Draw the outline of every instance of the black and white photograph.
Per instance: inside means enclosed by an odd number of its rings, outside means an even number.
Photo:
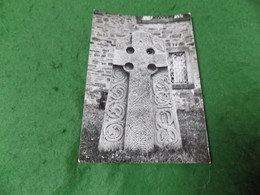
[[[210,154],[200,77],[193,30],[191,13],[168,16],[134,16],[110,14],[98,11],[94,11],[93,15],[85,93],[78,162],[136,163],[211,163]]]

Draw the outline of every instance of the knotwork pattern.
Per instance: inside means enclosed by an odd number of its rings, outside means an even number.
[[[160,109],[162,110],[157,110],[156,115],[156,129],[157,127],[156,140],[157,144],[162,147],[165,146],[167,146],[169,143],[174,144],[178,141],[177,137],[176,136],[177,133],[174,121],[174,114],[172,110],[170,109]]]
[[[168,74],[155,74],[153,81],[153,89],[155,97],[155,102],[159,107],[166,106],[171,106],[170,88],[170,82]]]
[[[179,126],[176,109],[172,101],[171,94],[171,84],[167,69],[162,69],[156,73],[153,77],[153,83],[154,99],[156,107],[155,116],[155,124],[156,128],[155,133],[155,144],[161,147],[172,148],[176,149],[182,147],[180,131],[179,130]]]

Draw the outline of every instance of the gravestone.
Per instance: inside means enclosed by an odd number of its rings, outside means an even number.
[[[176,109],[171,96],[172,90],[170,78],[168,70],[167,54],[165,48],[163,40],[153,37],[148,33],[141,31],[134,31],[131,36],[130,45],[121,46],[116,49],[114,55],[112,76],[105,109],[105,113],[99,143],[99,151],[114,151],[120,149],[136,151],[148,152],[153,150],[155,145],[163,148],[178,149],[182,147],[181,137]]]

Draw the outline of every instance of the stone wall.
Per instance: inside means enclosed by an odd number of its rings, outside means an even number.
[[[98,104],[101,97],[101,91],[108,91],[109,87],[115,47],[121,44],[126,44],[130,39],[131,34],[133,31],[140,30],[148,32],[157,37],[164,40],[168,53],[179,51],[187,51],[188,55],[186,59],[189,84],[192,84],[193,88],[188,88],[186,87],[178,89],[174,89],[173,96],[178,109],[183,109],[187,110],[196,108],[202,108],[203,104],[201,96],[201,90],[198,66],[192,27],[192,23],[190,15],[184,15],[172,16],[173,19],[165,18],[160,18],[160,21],[166,21],[162,23],[156,23],[153,18],[149,23],[149,17],[139,17],[122,15],[122,16],[107,14],[95,11],[93,15],[91,39],[90,44],[87,81],[85,100],[87,104]],[[141,22],[143,18],[146,22]],[[184,20],[182,16],[186,16]]]

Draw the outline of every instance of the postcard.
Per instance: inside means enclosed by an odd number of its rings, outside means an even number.
[[[94,11],[93,16],[89,55],[82,124],[79,152],[79,162],[139,163],[210,163],[209,147],[202,92],[191,15],[187,14],[182,14],[170,16],[139,16],[117,15]]]

